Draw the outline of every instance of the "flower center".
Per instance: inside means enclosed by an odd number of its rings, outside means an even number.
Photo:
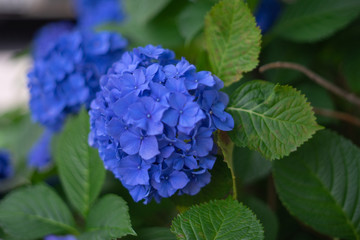
[[[158,102],[161,100],[158,98],[155,100]]]
[[[146,115],[147,118],[151,118],[151,115],[149,114]]]
[[[140,140],[143,140],[144,137],[142,136],[141,135]]]
[[[140,171],[141,167],[139,164],[137,168],[138,169],[139,169]]]
[[[183,110],[180,110],[179,113],[182,114],[183,112]]]
[[[138,87],[139,86],[135,86],[134,89],[137,89]]]
[[[212,109],[211,111],[210,109],[209,114],[212,115],[213,113]]]
[[[195,82],[196,83],[199,81],[196,79]]]

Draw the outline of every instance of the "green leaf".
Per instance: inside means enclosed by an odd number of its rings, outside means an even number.
[[[121,197],[111,194],[109,194],[100,199],[91,209],[88,216],[86,224],[86,232],[79,237],[80,240],[96,240],[107,239],[120,238],[129,234],[132,235],[136,235],[135,231],[132,229],[129,215],[128,211],[128,207],[125,201]]]
[[[234,200],[228,199],[226,200],[219,200],[211,201],[208,203],[192,207],[187,211],[177,216],[172,222],[171,231],[175,233],[178,239],[187,239],[191,240],[210,239],[218,240],[239,239],[259,240],[264,239],[264,233],[261,225],[252,212],[245,206]]]
[[[144,0],[124,0],[124,3],[126,11],[131,21],[139,25],[144,24],[145,24],[157,15],[164,7],[172,1],[170,0],[158,0],[154,1]]]
[[[300,42],[311,42],[320,40],[328,37],[348,24],[358,16],[360,11],[360,1],[356,0],[309,0],[299,0],[287,7],[278,22],[278,25],[275,27],[274,32],[285,38]]]
[[[91,205],[97,197],[101,189],[105,176],[105,170],[102,162],[96,149],[92,148],[88,145],[89,121],[88,113],[83,109],[78,116],[69,119],[62,133],[58,137],[55,142],[55,154],[54,154],[60,177],[63,186],[68,199],[73,206],[84,216],[86,216]]]
[[[231,132],[231,136],[236,145],[243,147],[246,146],[253,150],[259,151],[264,157],[271,160],[280,158],[286,156],[311,137],[317,130],[322,129],[317,124],[311,106],[306,102],[306,98],[295,89],[289,86],[282,86],[259,80],[246,83],[241,86],[232,94],[229,106],[227,109],[233,117],[235,121],[235,129]]]
[[[243,184],[248,184],[256,181],[266,176],[270,173],[271,169],[271,162],[270,162],[263,158],[259,152],[249,150],[248,148],[242,148],[235,146],[233,150],[233,164],[235,176],[240,179]]]
[[[254,18],[249,9],[244,1],[238,0],[222,0],[221,2],[215,5],[207,15],[205,19],[205,32],[207,47],[209,53],[209,57],[213,72],[221,79],[223,80],[226,86],[240,79],[244,72],[248,72],[255,68],[258,63],[258,58],[260,50],[261,35]]]
[[[264,202],[259,199],[252,197],[250,197],[246,199],[245,198],[244,202],[254,213],[260,221],[261,224],[263,225],[264,229],[265,240],[274,240],[278,239],[277,236],[279,226],[278,221],[278,220],[275,214]]]
[[[204,22],[205,14],[209,11],[213,4],[210,2],[205,0],[201,0],[190,4],[182,11],[178,17],[177,22],[181,35],[185,38],[186,42],[190,42],[196,34],[200,32],[204,25]]]
[[[318,133],[307,143],[294,153],[287,158],[274,162],[273,169],[274,177],[277,191],[282,202],[289,211],[293,215],[320,232],[335,237],[347,239],[360,239],[360,183],[359,179],[360,167],[360,149],[354,145],[348,140],[340,136],[333,132],[326,130]]]
[[[5,232],[17,239],[27,239],[27,240],[40,238],[46,235],[50,234],[71,233],[76,235],[77,231],[74,227],[74,221],[69,210],[65,204],[55,192],[45,185],[38,185],[19,189],[10,193],[0,204],[0,224]]]

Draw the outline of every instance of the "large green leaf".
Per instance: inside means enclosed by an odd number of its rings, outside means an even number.
[[[173,221],[171,231],[175,233],[178,239],[197,240],[204,239],[223,240],[240,239],[259,240],[264,239],[264,233],[261,225],[252,212],[245,206],[234,200],[228,199],[226,200],[217,200],[197,206],[192,207],[187,211],[177,216]]]
[[[54,156],[57,164],[61,181],[68,199],[73,206],[84,216],[88,213],[90,206],[97,197],[101,189],[105,176],[105,170],[102,162],[96,149],[92,148],[88,145],[89,121],[89,117],[86,111],[82,110],[79,115],[69,119],[63,131],[55,142],[55,152]]]
[[[228,85],[240,79],[243,73],[254,69],[258,63],[258,57],[260,50],[260,45],[261,35],[254,18],[249,9],[244,1],[238,0],[222,0],[221,2],[215,5],[207,15],[205,19],[205,32],[207,47],[209,54],[210,61],[214,73]]]
[[[311,140],[294,153],[287,158],[274,162],[273,168],[276,187],[281,200],[288,210],[302,221],[309,225],[318,231],[335,237],[347,239],[360,239],[360,149],[344,138],[330,131],[321,131],[314,136]]]
[[[329,36],[338,30],[344,27],[358,16],[360,11],[360,1],[358,0],[312,0],[299,0],[287,7],[279,20],[279,22],[274,31],[278,34],[289,39],[300,42],[307,42],[320,40]]]
[[[92,240],[113,239],[120,238],[129,234],[132,235],[137,235],[132,228],[128,211],[128,207],[125,201],[121,197],[111,194],[109,194],[100,199],[91,209],[88,216],[86,224],[86,232],[79,237],[79,240]]]
[[[74,227],[74,221],[68,208],[55,192],[45,185],[39,185],[35,186],[29,187],[19,189],[9,194],[0,204],[0,225],[5,231],[7,233],[17,239],[26,239],[28,240],[40,238],[48,234],[65,233],[72,233],[76,235],[77,231]]]
[[[246,146],[253,150],[259,151],[264,157],[271,160],[280,158],[286,156],[311,137],[317,130],[322,129],[317,124],[311,106],[306,102],[306,98],[295,89],[289,86],[282,86],[263,81],[257,80],[243,84],[232,94],[228,110],[235,120],[235,127],[231,134],[233,141],[239,146]]]
[[[145,24],[150,20],[156,16],[171,0],[158,0],[154,1],[144,0],[125,0],[124,3],[126,11],[128,15],[130,21],[140,25]]]

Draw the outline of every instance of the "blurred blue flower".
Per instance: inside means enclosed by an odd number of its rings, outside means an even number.
[[[70,32],[74,27],[73,23],[67,22],[55,22],[46,25],[36,32],[33,42],[32,51],[33,56],[35,59],[45,57],[49,51],[51,51],[55,45],[57,41],[61,36]]]
[[[42,135],[35,144],[30,151],[28,157],[28,161],[27,163],[29,167],[35,168],[41,171],[45,169],[50,165],[51,161],[51,140],[53,135],[52,131],[48,130],[44,130],[43,134]]]
[[[184,59],[176,60],[175,55],[172,51],[159,47],[148,45],[123,54],[120,61],[116,62],[100,80],[101,90],[92,102],[90,111],[91,131],[89,135],[89,144],[98,149],[106,169],[112,171],[128,190],[135,201],[143,200],[147,203],[154,199],[158,202],[162,198],[171,196],[176,193],[193,195],[199,192],[201,188],[210,182],[210,172],[216,159],[213,132],[218,129],[231,130],[234,125],[231,115],[224,111],[228,101],[227,94],[218,92],[223,86],[222,81],[208,71],[196,72],[196,67]]]
[[[45,237],[44,236],[44,240],[77,240],[75,236],[71,235],[59,236],[53,235],[49,235]]]
[[[261,0],[256,11],[255,16],[257,24],[260,28],[263,34],[267,32],[272,26],[280,14],[282,9],[282,6],[279,0]]]
[[[78,23],[79,28],[92,28],[98,25],[113,22],[120,22],[124,17],[122,6],[122,2],[119,0],[75,0],[75,8],[77,13]]]
[[[8,178],[12,176],[13,174],[13,168],[11,164],[10,154],[5,150],[0,150],[0,180],[3,180]]]
[[[76,29],[60,36],[54,43],[53,47],[42,57],[35,59],[34,66],[28,75],[28,86],[30,90],[30,107],[33,120],[54,131],[60,130],[67,115],[77,113],[83,105],[89,106],[91,100],[95,98],[95,94],[99,89],[99,82],[100,76],[106,72],[113,62],[119,59],[123,53],[128,42],[118,34],[106,32],[95,33],[90,31],[80,31]]]

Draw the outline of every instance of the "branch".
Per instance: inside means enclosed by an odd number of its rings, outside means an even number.
[[[360,127],[360,119],[347,113],[339,112],[326,109],[317,108],[313,108],[313,109],[316,114],[321,115],[327,117],[338,119],[349,123],[355,126]]]
[[[261,73],[270,69],[279,68],[284,68],[296,70],[301,72],[307,76],[316,83],[333,93],[360,107],[360,98],[355,95],[354,93],[348,92],[342,89],[331,83],[322,77],[303,66],[299,64],[287,62],[274,62],[272,63],[266,64],[259,68],[259,70]]]

